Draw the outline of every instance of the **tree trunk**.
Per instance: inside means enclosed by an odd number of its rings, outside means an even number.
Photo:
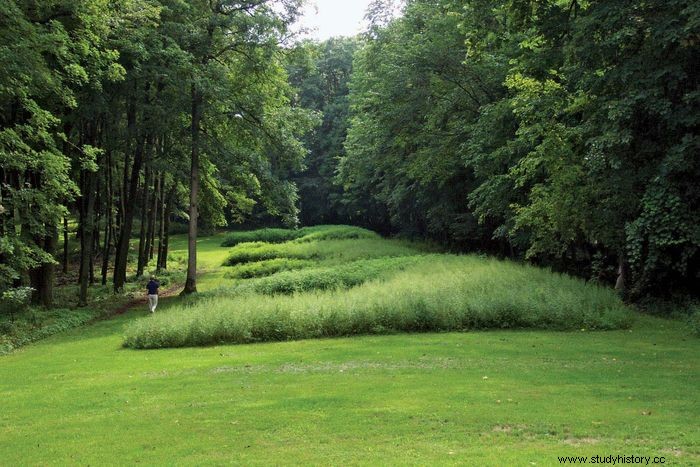
[[[52,263],[45,263],[30,272],[30,279],[31,285],[35,290],[33,301],[48,308],[53,305],[53,289],[55,277],[55,265]],[[48,227],[48,236],[34,240],[45,252],[51,255],[55,253],[58,237],[58,230],[55,225]]]
[[[161,269],[167,270],[167,262],[169,247],[169,235],[170,217],[171,213],[170,208],[170,203],[167,208],[169,208],[165,215],[164,233],[164,237],[162,248],[162,252]]]
[[[153,259],[154,253],[156,223],[157,215],[158,217],[159,198],[162,198],[162,190],[161,183],[162,175],[157,173],[154,180],[153,199],[151,208],[149,212],[149,222],[147,234],[146,255],[146,261]]]
[[[126,277],[126,265],[128,254],[129,238],[131,233],[133,210],[132,204],[135,199],[136,186],[132,186],[134,193],[129,201],[131,190],[128,180],[138,180],[138,174],[140,170],[141,156],[135,157],[134,164],[139,166],[135,178],[133,167],[129,178],[130,160],[130,154],[132,150],[139,155],[143,149],[142,140],[136,133],[136,107],[135,98],[131,98],[127,107],[127,141],[124,156],[123,176],[121,183],[117,183],[120,191],[119,208],[117,219],[118,229],[118,235],[116,235],[115,252],[113,276],[113,289],[115,293],[122,292]],[[127,229],[126,220],[129,216],[129,224]],[[133,87],[136,88],[136,82]]]
[[[185,287],[182,294],[196,293],[197,244],[198,199],[199,183],[199,138],[201,114],[202,98],[196,88],[195,84],[191,85],[191,100],[192,106],[191,115],[192,119],[191,126],[191,137],[192,141],[191,156],[190,187],[189,223],[188,238],[188,258],[187,277]]]
[[[173,182],[172,187],[168,190],[167,195],[163,197],[162,201],[159,239],[158,256],[157,263],[158,273],[162,269],[167,269],[167,259],[168,249],[170,216],[173,204],[172,201],[177,186],[175,182]]]
[[[143,138],[139,138],[136,145],[128,193],[128,198],[124,204],[124,218],[122,228],[120,232],[115,255],[115,266],[113,280],[114,292],[119,293],[123,292],[126,276],[127,262],[131,232],[133,223],[134,209],[134,205],[137,195],[139,176],[142,163],[145,142]]]
[[[84,174],[84,184],[85,190],[82,195],[82,202],[83,210],[81,214],[81,259],[79,281],[79,301],[78,306],[87,306],[87,296],[88,284],[90,277],[90,271],[92,266],[93,246],[95,192],[97,175],[98,174],[85,171]]]
[[[63,242],[64,240],[63,248],[63,268],[62,270],[64,274],[68,274],[69,250],[69,239],[68,220],[67,216],[64,216],[63,221]]]
[[[92,177],[96,180],[95,183],[93,195],[95,199],[93,207],[93,230],[90,249],[89,272],[89,281],[90,285],[94,285],[95,281],[94,265],[95,255],[99,250],[99,237],[100,233],[99,228],[99,224],[101,219],[99,207],[101,203],[100,196],[100,177],[98,173],[94,173]]]
[[[145,173],[141,207],[141,220],[138,251],[137,270],[136,276],[140,278],[143,274],[146,262],[147,225],[148,221],[148,209],[150,205],[150,191],[149,191],[151,175],[151,167],[150,160],[147,160],[145,166]]]
[[[78,204],[78,214],[76,234],[77,239],[80,241],[79,252],[79,270],[76,284],[80,287],[80,282],[83,272],[84,263],[83,262],[82,253],[85,249],[83,228],[85,220],[86,200],[87,187],[86,182],[86,172],[81,168],[79,178],[79,187],[81,195]]]
[[[627,265],[623,254],[618,254],[618,276],[616,281],[615,288],[621,295],[625,296],[627,289]]]
[[[101,283],[103,286],[107,284],[107,277],[112,239],[113,212],[112,173],[112,165],[111,152],[107,150],[106,157],[106,169],[105,192],[105,203],[106,217],[104,239],[104,243],[102,251]]]

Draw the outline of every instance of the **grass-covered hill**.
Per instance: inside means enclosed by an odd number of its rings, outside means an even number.
[[[430,245],[399,240],[384,239],[366,229],[344,226],[321,226],[298,230],[266,229],[257,231],[232,233],[225,238],[220,252],[223,275],[217,286],[197,298],[151,317],[137,321],[127,328],[124,345],[128,347],[149,348],[212,345],[402,332],[459,331],[500,328],[529,328],[567,330],[628,328],[631,323],[632,314],[611,290],[535,267],[471,255],[461,256],[440,253]]]
[[[621,454],[664,457],[667,465],[697,465],[700,459],[699,409],[700,345],[681,322],[644,316],[623,307],[611,291],[543,270],[480,257],[446,255],[427,245],[368,236],[353,239],[331,238],[312,243],[296,237],[266,248],[282,248],[274,258],[222,266],[230,256],[261,248],[250,244],[222,248],[223,234],[199,239],[200,297],[164,297],[154,317],[141,304],[123,314],[53,336],[0,357],[0,465],[225,465],[559,465],[558,457]],[[124,335],[135,342],[208,346],[138,350],[124,347]],[[186,256],[187,237],[175,236],[172,243],[172,265]],[[457,325],[459,331],[489,326],[476,332],[403,333]],[[333,330],[349,337],[285,341],[291,338],[331,335]],[[220,345],[216,342],[237,342],[236,335],[256,345]],[[297,250],[299,243],[311,244],[311,250]],[[592,333],[597,328],[621,328]],[[258,342],[267,338],[286,342]],[[192,341],[177,341],[183,335]]]

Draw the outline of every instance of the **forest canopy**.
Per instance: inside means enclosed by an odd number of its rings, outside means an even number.
[[[188,224],[189,250],[186,293],[196,291],[196,239],[199,233],[236,224],[279,226],[350,223],[385,233],[432,239],[461,251],[479,251],[532,262],[617,287],[630,299],[692,290],[700,275],[699,61],[700,5],[687,0],[609,1],[577,0],[407,0],[396,18],[392,0],[375,0],[368,12],[369,28],[364,35],[321,42],[297,41],[290,27],[302,12],[303,0],[0,0],[0,294],[32,286],[35,302],[51,306],[57,266],[69,271],[69,240],[79,241],[79,302],[85,305],[90,284],[111,280],[115,292],[122,292],[130,271],[141,277],[152,259],[158,271],[168,268],[168,235],[176,223]],[[136,254],[129,254],[133,236],[137,240]]]
[[[700,6],[690,1],[485,1],[407,1],[402,16],[370,31],[355,55],[349,84],[349,109],[344,146],[317,166],[333,165],[337,192],[331,191],[326,201],[348,221],[380,230],[436,239],[464,250],[480,250],[532,261],[601,282],[615,284],[631,298],[692,288],[698,280],[700,236],[699,87]]]

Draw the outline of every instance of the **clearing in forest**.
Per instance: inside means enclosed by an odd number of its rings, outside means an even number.
[[[9,465],[26,464],[185,463],[412,464],[557,465],[557,457],[608,455],[663,456],[668,464],[689,465],[700,461],[698,394],[700,346],[677,322],[640,315],[622,305],[610,290],[537,268],[481,257],[444,254],[427,244],[385,239],[361,229],[333,226],[292,238],[249,238],[240,243],[220,235],[200,239],[199,250],[204,270],[198,297],[164,299],[155,316],[148,316],[146,306],[129,309],[125,314],[30,345],[0,359],[0,459]],[[185,238],[173,240],[173,259],[185,254]],[[138,351],[130,347],[186,347]]]

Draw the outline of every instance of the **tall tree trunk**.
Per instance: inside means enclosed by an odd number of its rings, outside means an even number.
[[[63,261],[62,270],[65,275],[68,271],[69,253],[69,239],[68,220],[67,216],[63,216]]]
[[[170,216],[173,204],[172,199],[175,193],[177,185],[174,181],[171,187],[162,199],[159,242],[157,265],[158,271],[162,269],[167,269],[167,259],[168,249]]]
[[[95,180],[94,192],[93,195],[95,199],[93,207],[93,230],[91,240],[89,264],[89,281],[90,285],[94,285],[95,279],[94,263],[96,252],[99,252],[99,235],[100,237],[99,225],[101,218],[99,205],[101,204],[100,195],[100,174],[98,173],[91,174]]]
[[[153,259],[155,242],[156,221],[159,213],[159,199],[162,198],[162,189],[161,184],[162,174],[156,174],[154,179],[153,200],[151,208],[149,212],[149,222],[147,234],[146,255],[146,261]]]
[[[150,196],[151,171],[150,156],[147,156],[147,160],[145,164],[145,173],[143,191],[142,193],[140,233],[139,240],[137,266],[137,277],[141,277],[143,274],[146,262],[147,222],[148,224],[148,211],[150,204],[149,196]]]
[[[113,204],[112,181],[112,163],[111,152],[107,151],[106,156],[105,205],[106,213],[106,217],[104,239],[104,245],[102,251],[101,284],[106,285],[112,239],[113,226]]]
[[[188,258],[187,277],[185,287],[181,294],[190,294],[196,292],[197,245],[198,198],[199,184],[199,140],[202,100],[194,82],[191,87],[191,102],[192,106],[191,113],[192,120],[191,125],[191,141],[192,145],[191,152],[190,193],[188,243]]]
[[[90,271],[92,267],[93,245],[95,192],[97,175],[98,174],[84,171],[84,184],[85,190],[82,195],[82,202],[83,210],[81,217],[81,259],[79,281],[79,306],[87,306],[87,298],[88,284],[90,277]]]
[[[115,265],[113,283],[115,293],[122,293],[126,279],[127,262],[131,232],[133,224],[134,206],[137,195],[139,177],[141,169],[145,142],[144,138],[139,138],[136,145],[127,199],[125,203],[123,224],[120,232],[115,255]]]
[[[624,297],[627,293],[627,286],[628,266],[626,262],[624,253],[620,253],[618,256],[618,275],[615,286],[615,290]]]
[[[52,263],[44,263],[30,272],[30,281],[31,285],[35,290],[33,301],[48,308],[53,305],[53,289],[55,277],[55,265]],[[35,240],[36,243],[47,253],[53,256],[55,252],[58,241],[58,228],[54,225],[48,227],[46,236]]]
[[[133,215],[133,207],[128,201],[134,202],[134,198],[129,200],[130,189],[129,180],[133,180],[133,167],[130,175],[130,155],[133,150],[136,154],[142,151],[141,140],[136,130],[136,98],[132,96],[129,100],[126,113],[127,127],[127,134],[126,149],[124,153],[123,175],[121,183],[117,182],[120,191],[117,220],[118,228],[115,237],[116,238],[113,277],[113,289],[115,293],[122,292],[126,277],[126,265],[128,254],[128,243],[131,232],[131,219],[128,226],[128,233],[126,224],[127,212]],[[139,156],[139,161],[134,160],[134,165],[138,162],[137,179],[141,161]],[[136,82],[132,93],[136,94]],[[126,245],[122,242],[126,240]]]
[[[169,204],[168,207],[169,208],[165,215],[164,236],[163,244],[162,249],[162,254],[161,269],[167,270],[167,263],[169,248],[169,233],[171,212],[170,208],[171,204]]]
[[[82,253],[85,249],[84,240],[84,225],[86,213],[86,198],[87,188],[86,171],[81,169],[79,177],[79,187],[81,195],[78,204],[78,214],[76,236],[80,242],[79,251],[79,270],[76,284],[79,286],[83,271],[84,264],[83,261]]]

